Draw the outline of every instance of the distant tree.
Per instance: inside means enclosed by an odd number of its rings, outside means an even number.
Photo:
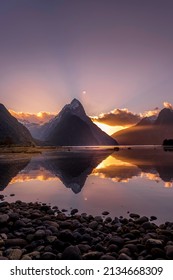
[[[164,140],[162,145],[165,146],[173,146],[173,139],[166,139]]]

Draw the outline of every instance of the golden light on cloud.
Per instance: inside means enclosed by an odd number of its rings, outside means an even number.
[[[34,171],[30,173],[20,173],[15,177],[11,180],[10,184],[19,183],[34,181],[55,181],[60,180],[50,172],[46,170],[36,170],[38,171]]]
[[[150,180],[152,181],[159,182],[161,181],[159,174],[151,173],[146,173],[142,172],[141,175],[141,177],[145,177]]]
[[[51,119],[55,117],[56,113],[44,112],[39,112],[35,114],[33,113],[16,112],[15,111],[10,109],[9,112],[16,118],[21,121],[26,121],[36,123],[42,123],[50,121]]]
[[[93,170],[92,174],[102,179],[109,179],[114,182],[117,182],[128,183],[131,177],[133,177],[137,168],[136,166],[127,162],[122,161],[115,158],[111,156],[109,156],[103,161]],[[129,179],[128,177],[129,174]]]
[[[173,186],[173,182],[165,182],[164,186],[166,187],[164,188],[172,188]]]
[[[141,118],[155,116],[157,116],[159,112],[159,109],[157,108],[153,110],[145,111],[144,113],[140,114]]]
[[[173,107],[171,103],[165,101],[163,104],[165,108],[172,109],[173,109]]]

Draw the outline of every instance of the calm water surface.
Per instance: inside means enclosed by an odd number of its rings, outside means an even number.
[[[173,152],[166,152],[159,148],[155,148],[151,147],[146,149],[138,147],[130,149],[125,148],[115,152],[109,151],[82,151],[45,153],[41,155],[36,155],[29,158],[13,158],[8,159],[2,155],[0,157],[0,194],[6,195],[5,200],[10,202],[20,200],[28,202],[32,201],[36,201],[49,203],[53,206],[58,205],[60,209],[65,209],[78,208],[80,213],[85,212],[95,215],[100,215],[105,210],[109,211],[111,216],[121,216],[128,217],[127,211],[149,216],[154,215],[158,217],[158,223],[165,222],[166,220],[173,221]],[[10,194],[15,194],[15,196],[10,196]]]

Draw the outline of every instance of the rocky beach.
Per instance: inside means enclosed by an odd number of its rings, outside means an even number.
[[[66,209],[59,210],[57,206],[52,207],[45,204],[17,201],[13,203],[2,201],[0,204],[0,260],[59,260],[63,259],[72,260],[129,260],[133,259],[138,260],[152,260],[173,259],[173,222],[168,222],[158,225],[154,222],[157,218],[153,216],[149,217],[143,216],[133,213],[128,213],[128,218],[120,217],[111,218],[107,211],[102,212],[100,216],[93,216],[85,213],[79,214],[77,209],[73,209],[68,212]]]

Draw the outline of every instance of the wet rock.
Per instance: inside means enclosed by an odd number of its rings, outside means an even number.
[[[80,260],[81,258],[81,253],[78,247],[76,246],[72,246],[72,245],[68,247],[67,247],[62,254],[62,259],[71,260]]]
[[[59,234],[59,239],[63,240],[61,241],[69,242],[73,242],[74,240],[74,238],[72,232],[69,230],[62,230]]]
[[[110,252],[117,252],[118,250],[118,246],[114,244],[110,244],[112,245],[109,245],[108,250]]]
[[[83,255],[83,259],[90,260],[96,260],[100,259],[103,254],[104,253],[96,251],[93,251],[89,252]]]
[[[7,260],[9,259],[3,256],[0,256],[0,260]]]
[[[5,243],[4,240],[0,240],[0,248],[4,246]]]
[[[71,229],[72,227],[72,222],[68,221],[64,221],[60,223],[60,227],[64,229]]]
[[[47,236],[46,238],[49,243],[53,243],[57,238],[56,236]]]
[[[146,230],[155,228],[155,227],[152,223],[148,222],[144,222],[142,225],[142,227]]]
[[[5,214],[1,214],[0,217],[0,226],[2,224],[6,224],[7,223],[9,219],[9,215]]]
[[[114,236],[116,237],[112,237],[109,241],[109,244],[114,244],[118,246],[123,246],[124,242],[123,238],[122,238],[118,236]]]
[[[27,245],[27,241],[24,239],[15,238],[13,239],[8,239],[3,242],[5,242],[5,246],[10,247],[16,246],[23,247]]]
[[[91,248],[89,245],[85,244],[79,244],[78,247],[83,255],[83,253],[87,253]]]
[[[41,257],[41,259],[46,260],[55,260],[56,259],[56,255],[53,253],[49,252],[45,252]]]
[[[110,217],[106,217],[105,222],[106,223],[111,223],[112,222],[112,218]]]
[[[6,240],[7,239],[7,235],[5,233],[1,233],[0,236],[3,240]]]
[[[72,234],[75,240],[75,241],[80,242],[82,240],[82,236],[79,232],[75,231],[77,232],[73,232]]]
[[[119,252],[119,254],[125,254],[129,256],[131,255],[130,250],[127,248],[122,248]]]
[[[109,215],[109,212],[107,211],[103,211],[102,214],[104,216]]]
[[[98,226],[98,223],[95,221],[93,221],[89,223],[88,227],[94,230],[96,230]]]
[[[40,239],[44,238],[46,234],[45,235],[45,230],[40,230],[42,229],[38,230],[35,232],[35,237],[39,239]]]
[[[26,255],[25,255],[20,259],[23,260],[32,260],[32,258],[30,256]]]
[[[55,221],[53,221],[47,220],[49,221],[45,221],[45,225],[54,226],[52,227],[59,228],[59,224]]]
[[[172,245],[168,245],[167,247],[166,245],[166,254],[167,258],[173,260],[173,246]]]
[[[164,250],[161,249],[156,247],[157,248],[152,248],[150,252],[154,259],[161,258],[165,258],[165,254],[166,255],[164,251]]]
[[[21,220],[17,220],[14,225],[14,227],[18,229],[19,228],[25,227],[27,225]]]
[[[9,205],[8,202],[4,201],[0,203],[1,212],[3,207],[7,207]]]
[[[100,259],[103,260],[115,260],[115,257],[111,256],[112,255],[104,254],[106,255],[102,255]]]
[[[78,209],[72,209],[71,211],[71,215],[76,215],[74,214],[78,213]]]
[[[156,239],[151,239],[151,238],[147,240],[146,243],[146,247],[149,248],[158,247],[162,247],[163,245],[163,244],[162,240]]]
[[[130,215],[129,216],[133,219],[139,219],[140,217],[140,215],[134,213],[130,213]]]
[[[131,260],[132,258],[125,254],[126,253],[121,253],[118,258],[118,260]]]
[[[136,220],[135,222],[139,224],[142,224],[149,221],[148,217],[144,216],[141,217],[137,219]]]
[[[22,250],[20,249],[13,249],[9,255],[9,259],[12,260],[19,260],[21,258],[22,254]]]
[[[150,221],[158,220],[157,219],[157,217],[155,216],[150,216]]]
[[[96,216],[95,219],[96,222],[101,223],[103,222],[103,218],[100,216]]]
[[[65,247],[66,244],[60,240],[58,239],[56,239],[52,244],[53,248],[59,250],[57,251],[62,251]]]

